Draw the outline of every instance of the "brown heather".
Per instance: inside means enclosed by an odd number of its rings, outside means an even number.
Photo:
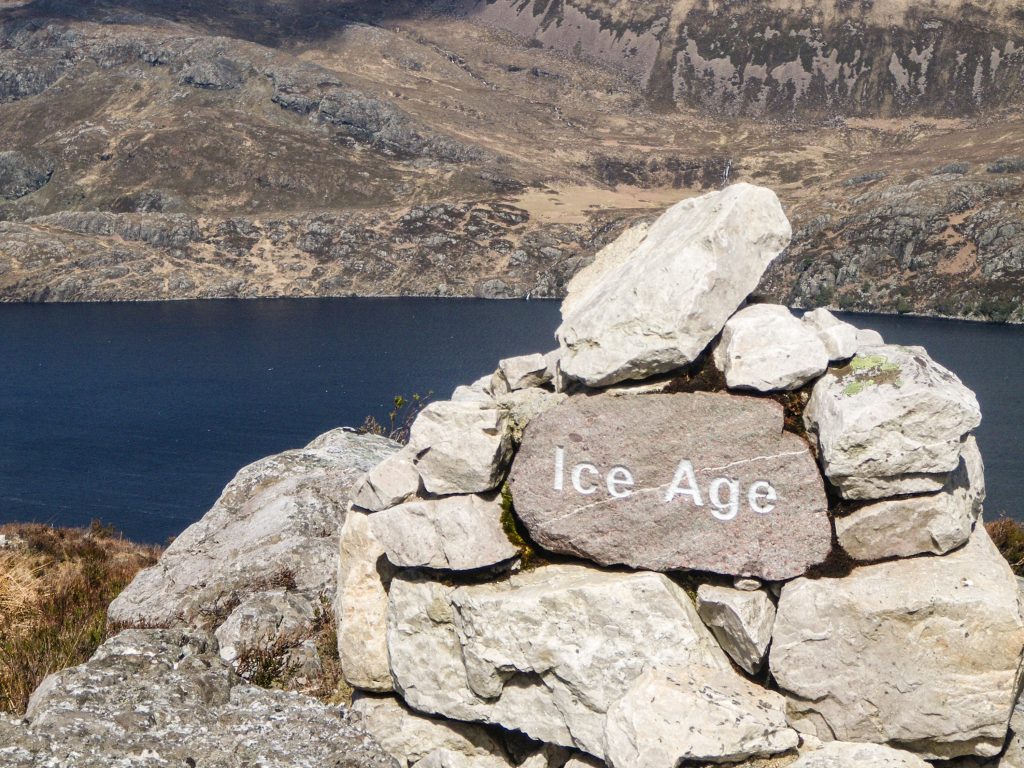
[[[0,551],[0,710],[16,714],[24,712],[29,696],[47,674],[85,661],[106,637],[106,610],[109,603],[131,580],[140,569],[155,563],[161,551],[159,547],[134,544],[121,538],[109,529],[95,523],[88,529],[60,529],[38,524],[16,524],[0,526],[0,534],[16,542],[15,546]]]

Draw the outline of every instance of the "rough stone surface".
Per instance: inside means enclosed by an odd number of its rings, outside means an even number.
[[[415,455],[414,464],[427,491],[434,494],[477,493],[492,490],[501,482],[512,448],[509,419],[507,412],[487,402],[465,401],[432,402],[422,410],[412,426],[409,447]]]
[[[304,596],[279,590],[254,594],[238,606],[215,631],[221,658],[231,663],[249,651],[273,651],[277,649],[296,645],[313,633],[319,606]]]
[[[446,750],[473,757],[491,756],[500,758],[504,756],[503,747],[480,725],[445,720],[416,713],[393,696],[380,697],[360,696],[352,703],[350,719],[376,739],[402,766],[411,766],[437,750]]]
[[[685,761],[722,762],[775,754],[793,749],[800,743],[798,733],[786,725],[784,697],[749,682],[730,670],[724,671],[693,666],[685,668],[658,668],[647,671],[634,681],[629,690],[608,712],[606,730],[608,760],[612,768],[674,768]]]
[[[591,263],[577,272],[566,286],[566,295],[560,308],[563,319],[569,316],[581,305],[581,301],[597,286],[607,273],[620,267],[632,258],[633,254],[645,239],[650,228],[650,223],[641,222],[626,229],[614,240],[598,252]]]
[[[521,439],[523,432],[528,424],[540,414],[554,407],[567,399],[569,395],[562,393],[555,393],[539,388],[529,388],[500,395],[497,399],[498,405],[507,410],[512,426],[513,435],[517,440]]]
[[[335,608],[339,655],[345,680],[354,688],[385,693],[393,689],[386,644],[387,587],[395,571],[387,561],[383,547],[373,534],[368,515],[352,508],[348,514],[340,536],[337,598]]]
[[[493,401],[491,386],[492,375],[486,375],[468,385],[461,385],[456,387],[450,399],[453,401],[467,401],[488,402]]]
[[[726,323],[721,339],[715,350],[716,365],[725,375],[728,387],[735,389],[750,389],[763,392],[796,389],[823,374],[829,364],[829,353],[816,332],[798,319],[786,307],[766,304],[755,304],[738,312]]]
[[[417,764],[420,768],[511,768],[511,763],[500,757],[493,755],[468,755],[448,749],[436,749]]]
[[[820,308],[803,314],[802,321],[809,329],[814,331],[827,350],[830,362],[852,358],[857,352],[859,347],[858,338],[859,330],[854,326],[838,319],[826,309]],[[879,334],[876,343],[883,343]]]
[[[548,371],[548,362],[543,354],[534,354],[505,359],[499,361],[499,370],[507,383],[510,390],[514,391],[534,387],[539,387],[551,381]]]
[[[400,447],[396,443],[377,436],[355,434],[340,428],[319,437],[303,449],[264,458],[242,469],[225,489],[211,510],[198,522],[186,529],[166,550],[157,565],[141,572],[109,607],[109,621],[154,626],[186,625],[213,630],[232,607],[249,595],[276,588],[281,580],[294,581],[295,589],[312,596],[334,599],[338,536],[353,487],[366,472]]]
[[[388,647],[397,690],[412,708],[459,719],[496,723],[549,743],[573,747],[604,758],[604,715],[648,665],[701,665],[723,670],[731,669],[727,658],[697,615],[692,602],[683,589],[663,575],[654,573],[612,573],[581,566],[557,565],[519,574],[504,582],[458,587],[397,577],[391,586],[388,622]]]
[[[750,674],[755,674],[762,666],[769,646],[776,613],[775,607],[765,590],[749,591],[705,584],[698,587],[697,600],[697,610],[702,620],[711,630],[723,648],[736,663]]]
[[[379,511],[404,502],[417,495],[420,488],[420,477],[414,465],[414,452],[406,447],[388,456],[368,472],[357,485],[352,498],[352,503],[361,508],[373,512]]]
[[[981,416],[976,397],[955,375],[932,360],[922,348],[888,345],[863,349],[846,365],[832,369],[816,383],[803,417],[808,430],[817,437],[824,472],[844,497],[856,499],[882,498],[889,495],[940,491],[951,473],[958,465],[963,438],[980,424]]]
[[[879,346],[885,344],[883,337],[879,332],[871,329],[859,329],[858,327],[856,336],[858,346],[858,350],[869,347]]]
[[[930,768],[930,764],[911,753],[884,745],[831,741],[814,750],[801,754],[799,759],[792,764],[792,768]]]
[[[967,542],[981,512],[985,495],[984,466],[974,436],[965,441],[961,454],[960,465],[952,475],[943,491],[936,494],[903,497],[883,501],[859,508],[850,514],[834,519],[838,543],[852,557],[859,560],[874,560],[895,557],[906,557],[923,553],[943,554]]]
[[[500,498],[492,494],[487,497],[476,495],[452,496],[438,499],[409,502],[370,516],[370,524],[375,537],[382,545],[389,561],[398,567],[424,567],[449,570],[471,570],[494,565],[514,558],[519,550],[511,543],[501,525],[502,510]]]
[[[826,557],[832,544],[822,480],[805,441],[783,430],[782,408],[772,401],[726,394],[695,393],[577,397],[542,414],[528,426],[510,476],[514,507],[535,542],[552,551],[580,556],[605,565],[622,564],[653,570],[695,569],[776,580],[794,577]],[[693,478],[687,478],[683,461],[691,462]],[[768,483],[776,497],[769,502]]]
[[[627,258],[610,259],[607,268],[595,267],[595,275],[575,291],[570,285],[568,310],[556,334],[562,350],[560,365],[564,373],[591,386],[603,386],[628,379],[642,378],[677,368],[696,359],[722,328],[728,318],[757,285],[768,264],[788,244],[792,230],[773,191],[738,183],[722,191],[682,201],[671,208],[651,226],[645,238]]]
[[[1004,752],[999,761],[998,768],[1024,768],[1024,701],[1021,696],[1017,698],[1010,720],[1010,734],[1006,744]]]
[[[337,710],[307,696],[247,686],[217,654],[215,641],[205,633],[186,630],[127,630],[104,643],[87,663],[47,677],[33,695],[23,723],[0,719],[0,762],[3,766],[96,768],[179,767],[190,765],[236,768],[258,765],[270,768],[395,768],[395,761],[363,731],[341,720]]]
[[[770,654],[770,668],[781,689],[790,695],[790,723],[828,740],[892,743],[931,759],[965,755],[994,756],[1001,751],[1016,693],[1016,679],[1024,642],[1024,623],[1019,612],[1017,583],[1008,565],[980,524],[965,547],[945,556],[913,558],[860,567],[844,578],[798,579],[783,586]]]

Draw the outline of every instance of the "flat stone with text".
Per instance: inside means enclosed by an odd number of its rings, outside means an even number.
[[[531,421],[512,469],[511,484],[515,508],[536,543],[552,551],[580,556],[604,565],[620,564],[660,571],[687,569],[780,580],[798,576],[827,557],[832,540],[823,483],[806,441],[783,430],[782,406],[768,399],[711,393],[614,396],[606,394],[572,399]]]

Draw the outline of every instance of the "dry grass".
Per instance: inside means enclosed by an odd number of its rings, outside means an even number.
[[[1024,527],[1018,522],[1007,517],[1003,517],[985,525],[993,542],[1009,563],[1015,574],[1019,576],[1024,576]]]
[[[0,710],[18,714],[23,713],[30,694],[47,674],[83,662],[106,637],[106,609],[110,602],[131,580],[140,568],[154,564],[160,553],[159,547],[138,545],[124,540],[108,529],[96,524],[89,529],[58,529],[43,525],[28,524],[0,526],[0,532],[20,542],[13,548],[0,550]]]

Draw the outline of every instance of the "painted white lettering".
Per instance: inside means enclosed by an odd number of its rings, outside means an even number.
[[[676,496],[683,495],[689,496],[697,507],[703,506],[703,500],[698,487],[692,464],[689,460],[684,459],[679,463],[672,482],[665,495],[665,502],[671,502]],[[681,485],[684,479],[687,483],[686,487]]]
[[[564,466],[565,452],[562,447],[556,447],[555,452],[555,463],[554,486],[554,491],[562,491],[564,487]]]
[[[592,464],[586,463],[582,463],[575,466],[571,474],[572,485],[579,494],[590,495],[597,491],[597,485],[590,485],[585,488],[582,484],[582,475],[584,471],[595,476],[599,476],[598,469]]]
[[[751,508],[754,512],[761,514],[767,514],[771,512],[776,508],[773,502],[777,501],[777,492],[769,482],[761,480],[754,483],[750,486],[748,494],[748,501]]]
[[[739,481],[719,477],[713,480],[709,487],[709,499],[713,507],[712,514],[716,519],[726,521],[735,518],[738,512]],[[720,492],[723,487],[727,487],[729,491],[728,502],[722,502]]]
[[[615,498],[626,498],[633,493],[630,489],[634,484],[634,479],[629,469],[622,466],[615,466],[609,472],[606,479],[606,486],[609,494]]]

